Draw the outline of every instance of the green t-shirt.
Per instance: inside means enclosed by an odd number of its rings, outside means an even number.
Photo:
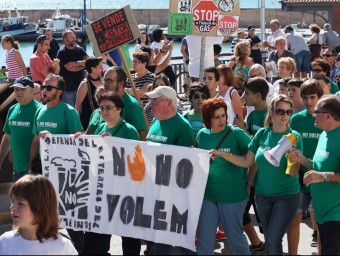
[[[268,111],[267,107],[266,109],[265,109],[258,111],[255,110],[250,113],[247,118],[247,130],[251,135],[255,135],[258,130],[264,127],[265,118],[266,118]]]
[[[104,122],[104,121],[101,117],[101,115],[99,111],[99,107],[92,112],[89,122],[88,129],[90,134],[95,134],[96,129],[98,128],[100,124]]]
[[[233,164],[221,157],[217,157],[210,165],[209,172],[204,199],[218,203],[236,203],[247,199],[247,195],[244,178],[244,169]],[[235,155],[245,155],[248,150],[248,146],[250,139],[246,132],[237,127],[233,127],[231,132],[225,139],[219,149],[219,150],[229,152]],[[216,133],[212,133],[210,129],[204,128],[199,131],[197,138],[198,147],[207,150],[215,149],[228,129],[231,129],[231,125],[226,125],[226,127],[223,131]]]
[[[61,101],[59,104],[53,107],[49,108],[45,105],[43,106],[36,112],[35,121],[33,128],[33,134],[38,135],[42,131],[46,130],[53,134],[72,134],[78,131],[82,131],[83,130],[78,113],[73,107]]]
[[[318,141],[320,135],[322,130],[314,126],[315,120],[313,116],[307,113],[307,110],[303,110],[293,115],[290,120],[290,127],[299,133],[302,139],[303,143],[303,155],[310,159],[313,158]],[[306,193],[310,193],[310,188],[303,185],[301,191]],[[304,175],[308,170],[302,166],[300,168],[301,174],[299,175]]]
[[[203,119],[201,114],[196,114],[194,113],[194,109],[188,111],[184,113],[183,114],[183,115],[189,122],[191,126],[194,131],[194,135],[196,136],[199,130],[203,128],[204,126]]]
[[[338,88],[337,84],[332,81],[330,81],[331,86],[330,90],[330,94],[334,94],[339,91],[339,86]]]
[[[302,151],[302,141],[300,135],[295,131],[288,129],[284,132],[280,133],[274,133],[271,127],[260,129],[255,135],[249,145],[249,149],[255,154],[255,160],[258,167],[256,175],[255,183],[256,193],[266,196],[281,196],[295,194],[299,193],[300,187],[298,180],[298,175],[292,176],[285,173],[287,165],[287,159],[284,154],[280,162],[280,166],[276,167],[267,161],[264,155],[264,152],[273,148],[277,145],[280,139],[285,135],[291,133],[298,137],[298,140],[296,144],[296,148]]]
[[[125,93],[122,97],[124,104],[124,108],[120,117],[133,126],[137,129],[137,131],[147,130],[146,123],[145,121],[143,108],[141,106],[135,98],[127,93]],[[90,118],[89,125],[89,130],[91,134],[95,134],[94,133],[100,124],[104,122],[98,110],[97,111],[95,110],[92,114]]]
[[[121,120],[118,124],[111,128],[107,127],[106,123],[104,123],[100,124],[94,134],[97,135],[99,135],[105,132],[107,132],[111,133],[115,137],[129,139],[136,140],[140,140],[139,134],[135,128],[133,126],[121,119]]]
[[[189,147],[194,144],[194,134],[192,129],[188,121],[183,116],[176,112],[174,116],[166,120],[159,120],[155,118],[151,124],[146,140],[163,144],[175,145]]]
[[[32,100],[31,102],[23,106],[18,103],[12,106],[8,111],[6,121],[3,129],[6,134],[10,135],[10,145],[12,150],[13,160],[13,167],[14,171],[19,172],[25,172],[29,170],[30,151],[31,145],[34,135],[32,134],[32,130],[34,122],[34,118],[36,111],[42,106],[38,101]]]
[[[310,184],[311,189],[311,193],[313,200],[313,205],[315,216],[317,223],[322,224],[328,221],[340,221],[340,184],[328,182],[320,182]],[[322,132],[319,138],[318,144],[313,159],[313,170],[320,172],[329,172],[340,173],[340,145],[339,141],[340,135],[340,127],[328,132]]]

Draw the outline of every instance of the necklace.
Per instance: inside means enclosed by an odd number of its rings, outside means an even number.
[[[89,74],[88,78],[89,80],[94,81],[100,81],[100,76],[97,77],[99,78],[92,78]]]

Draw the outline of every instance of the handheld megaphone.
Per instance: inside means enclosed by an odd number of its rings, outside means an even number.
[[[297,141],[297,137],[294,135],[290,133],[291,134],[284,135],[282,139],[277,143],[279,144],[270,150],[263,153],[268,162],[277,167],[280,165],[280,162],[283,155],[284,154],[294,146]]]

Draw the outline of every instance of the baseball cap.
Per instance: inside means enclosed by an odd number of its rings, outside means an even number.
[[[9,87],[16,87],[23,88],[25,89],[29,87],[34,88],[34,84],[32,80],[28,77],[22,76],[22,77],[15,79],[14,83]]]
[[[150,98],[157,98],[161,96],[163,96],[170,99],[174,102],[177,102],[177,96],[176,91],[172,88],[168,86],[160,86],[158,87],[152,91],[144,94]]]
[[[248,30],[255,30],[255,27],[253,25],[249,25],[248,28]]]

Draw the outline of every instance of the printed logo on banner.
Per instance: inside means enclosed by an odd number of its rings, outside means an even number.
[[[177,12],[180,13],[191,13],[192,5],[192,0],[179,0],[178,4],[178,8]]]
[[[208,33],[212,31],[217,25],[219,13],[219,10],[214,1],[210,0],[205,0],[207,1],[200,1],[194,6],[193,11],[193,19],[194,25],[197,31],[201,33]]]
[[[184,14],[170,13],[169,18],[169,24],[171,24],[171,27],[169,27],[168,32],[170,34],[178,35],[182,35],[191,34],[192,32],[192,27],[193,19],[191,14]]]
[[[219,16],[218,27],[217,35],[222,36],[237,36],[238,28],[238,21],[239,17],[237,16]]]

